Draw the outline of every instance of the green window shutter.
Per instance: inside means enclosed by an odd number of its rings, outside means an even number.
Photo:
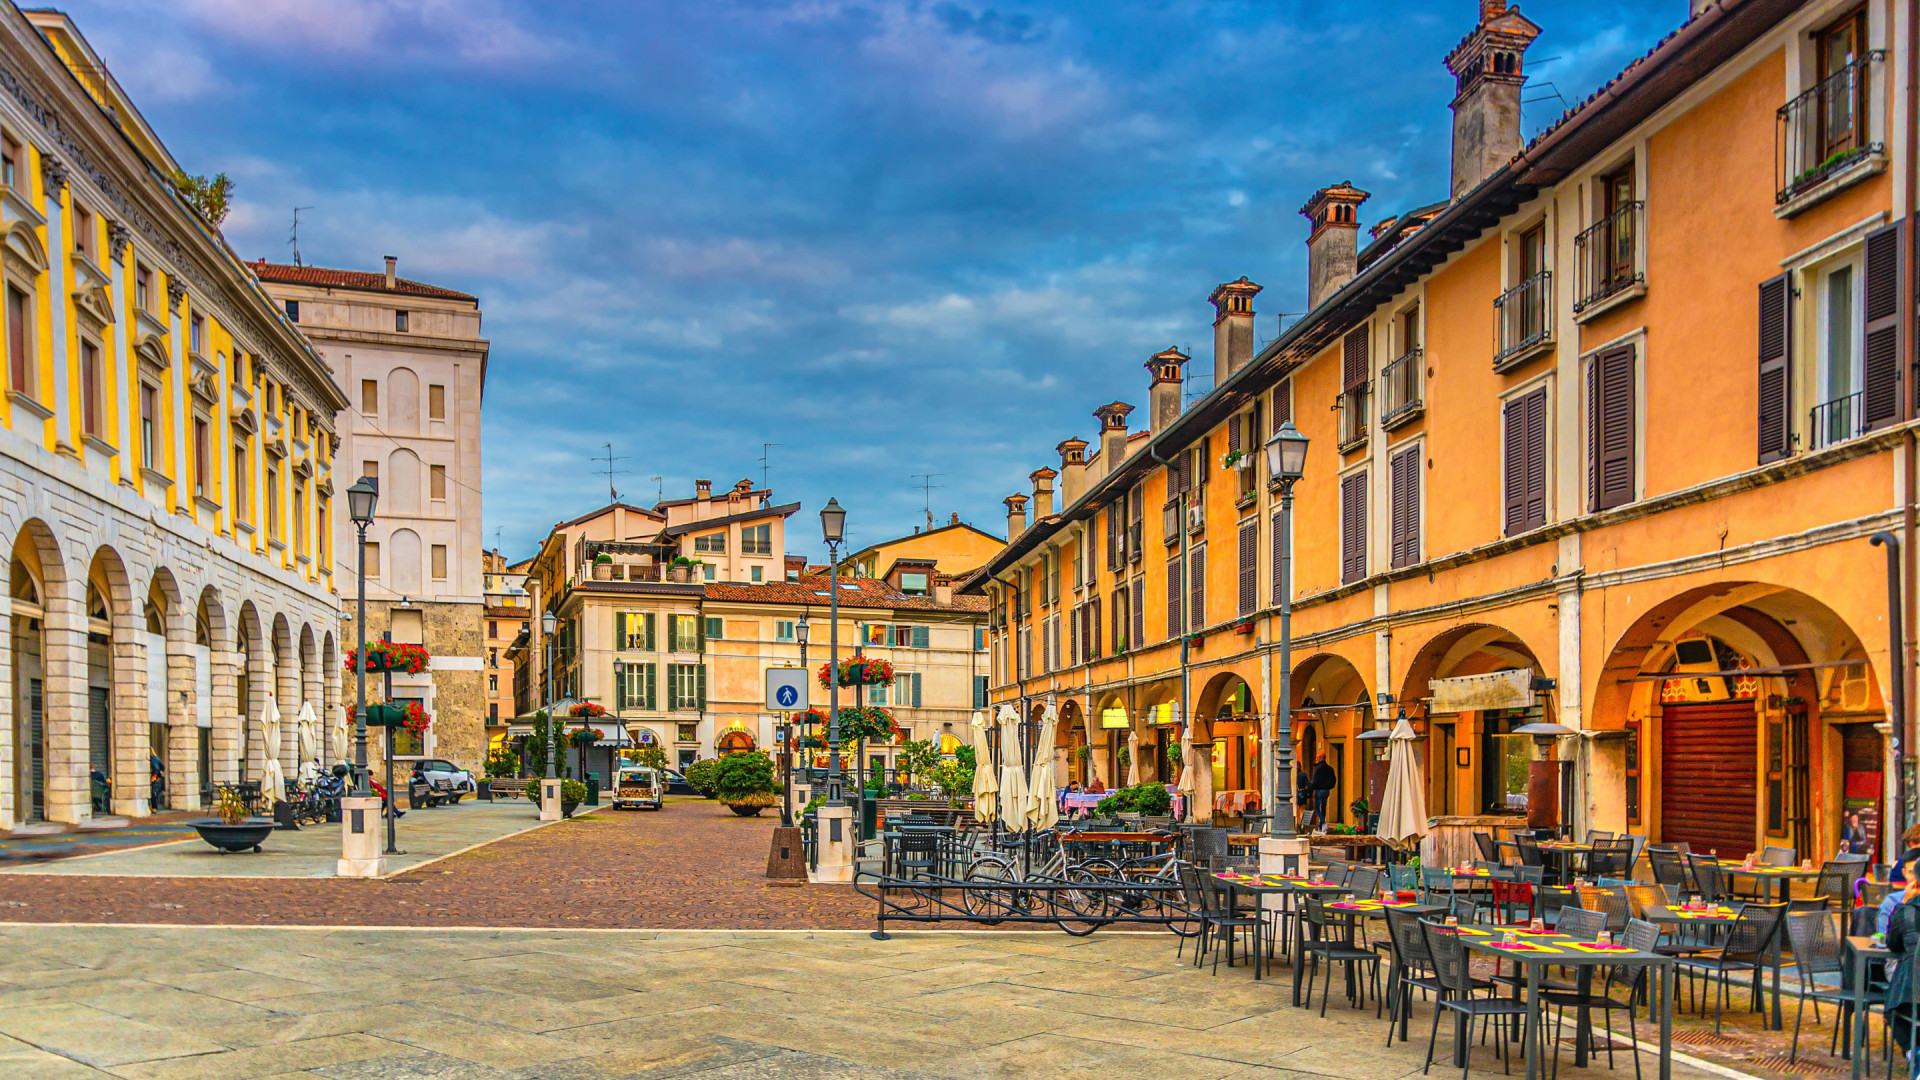
[[[626,707],[626,675],[624,671],[615,677],[615,712],[618,713]],[[624,621],[624,616],[619,617]]]
[[[647,612],[644,617],[644,648],[648,651],[655,651],[657,639],[656,632],[656,614]]]
[[[914,673],[912,677],[912,706],[917,708],[922,706],[922,673]]]
[[[929,628],[924,626],[914,626],[912,630],[912,647],[924,649],[929,647]]]
[[[638,707],[647,711],[653,711],[655,707],[654,685],[655,665],[650,663],[641,667],[640,672],[639,700]]]
[[[626,641],[627,613],[615,613],[615,646],[616,650],[624,648]]]
[[[676,617],[669,614],[666,618],[667,630],[667,652],[678,652],[678,623]]]
[[[694,620],[697,637],[697,644],[694,651],[705,653],[706,633],[705,619],[695,615]]]
[[[695,665],[695,708],[701,711],[706,710],[707,692],[706,664]]]

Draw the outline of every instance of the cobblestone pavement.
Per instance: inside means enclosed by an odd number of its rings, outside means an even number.
[[[117,927],[0,928],[0,1077],[115,1077],[137,1080],[270,1077],[339,1080],[581,1080],[698,1077],[720,1080],[913,1080],[917,1079],[1392,1080],[1419,1075],[1426,1039],[1384,1046],[1385,1023],[1335,998],[1326,1018],[1290,1007],[1287,979],[1253,982],[1242,968],[1213,975],[1176,965],[1169,935],[907,934],[879,943],[863,935],[665,932],[332,931],[272,928],[202,930]],[[1500,1076],[1492,1042],[1472,1049],[1473,1076]],[[1575,1070],[1562,1054],[1562,1078],[1595,1080],[1598,1070]],[[1678,1080],[1704,1080],[1708,1073],[1675,1062]],[[1634,1075],[1623,1055],[1612,1078]],[[1657,1075],[1651,1054],[1642,1063],[1649,1080]]]
[[[675,798],[663,812],[607,810],[515,836],[378,882],[338,879],[228,879],[16,872],[0,874],[0,919],[29,922],[168,923],[244,925],[795,929],[872,927],[874,906],[845,886],[772,887],[763,878],[775,817],[738,818],[716,802]]]

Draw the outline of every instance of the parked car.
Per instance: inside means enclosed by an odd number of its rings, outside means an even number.
[[[643,766],[628,766],[620,769],[614,794],[613,805],[617,808],[663,809],[666,786],[663,779],[654,768]]]
[[[443,759],[423,759],[414,764],[413,779],[426,784],[433,792],[431,805],[441,802],[457,804],[462,796],[477,793],[477,785],[470,772],[457,767],[452,763]]]
[[[660,770],[664,779],[666,794],[685,795],[691,795],[695,793],[682,773],[675,769],[668,768]]]

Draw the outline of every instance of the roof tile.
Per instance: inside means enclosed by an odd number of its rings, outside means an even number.
[[[395,278],[395,287],[388,289],[384,273],[332,269],[302,265],[274,264],[263,259],[246,264],[260,281],[344,288],[478,302],[475,296],[403,278]]]

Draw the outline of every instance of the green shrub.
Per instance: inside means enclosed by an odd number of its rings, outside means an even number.
[[[644,746],[629,752],[629,756],[636,764],[658,770],[666,769],[668,759],[664,750],[657,746]]]
[[[779,790],[772,759],[764,752],[733,753],[719,760],[715,769],[712,784],[721,801],[739,801],[748,796],[777,794]]]
[[[511,778],[519,773],[520,757],[518,752],[511,744],[503,743],[490,750],[484,767],[485,775],[490,778]]]
[[[561,779],[561,798],[563,803],[569,801],[577,803],[585,802],[588,794],[586,786],[583,782],[571,779]],[[537,804],[540,800],[543,781],[539,778],[530,778],[525,788],[524,795],[528,800]]]
[[[1130,803],[1130,809],[1138,812],[1145,816],[1167,816],[1171,811],[1171,798],[1163,785],[1155,783],[1147,783],[1123,790],[1121,794],[1122,801]]]
[[[685,778],[694,792],[710,799],[717,797],[716,775],[720,763],[713,759],[701,759],[690,764],[684,771]]]

